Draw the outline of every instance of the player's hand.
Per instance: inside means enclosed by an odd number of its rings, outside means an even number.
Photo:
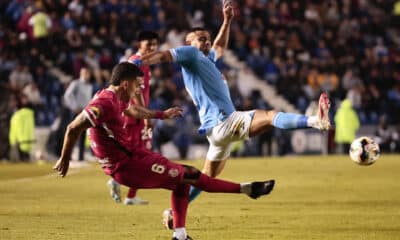
[[[234,12],[233,5],[231,0],[224,0],[223,3],[223,12],[224,20],[229,20],[230,22],[234,16]]]
[[[163,112],[164,114],[164,118],[167,119],[171,119],[177,117],[181,117],[182,115],[183,110],[181,108],[177,107],[173,107],[168,109]]]
[[[69,167],[69,159],[64,158],[60,158],[56,163],[53,168],[56,172],[57,171],[60,176],[65,177],[68,171]]]

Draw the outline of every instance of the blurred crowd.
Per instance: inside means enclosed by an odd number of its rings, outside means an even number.
[[[232,24],[230,48],[261,78],[272,85],[301,111],[305,111],[310,102],[316,99],[321,91],[328,91],[334,99],[340,100],[346,97],[350,99],[362,123],[378,124],[379,116],[385,115],[389,124],[400,121],[400,46],[395,44],[396,31],[389,35],[389,26],[397,26],[400,13],[400,1],[386,0],[295,0],[291,1],[275,0],[233,0],[235,8],[235,18]],[[1,103],[2,116],[1,120],[10,118],[17,109],[28,108],[33,110],[35,126],[53,126],[65,107],[63,97],[71,82],[79,80],[82,68],[89,69],[92,94],[106,86],[112,67],[135,52],[137,30],[150,30],[158,32],[162,43],[161,50],[182,45],[185,32],[189,27],[205,26],[215,36],[222,22],[221,0],[185,0],[179,1],[157,0],[14,0],[0,2],[0,97],[9,100]],[[204,142],[203,138],[198,136],[196,130],[198,119],[196,111],[185,92],[180,69],[174,65],[159,65],[152,68],[150,107],[163,109],[173,105],[184,106],[186,117],[176,122],[156,122],[155,134],[161,139],[153,145],[157,148],[166,141],[172,139],[179,148],[182,157],[187,154],[187,145],[193,142]],[[259,92],[255,91],[249,96],[242,96],[236,86],[237,77],[236,70],[219,61],[218,66],[227,78],[234,103],[239,110],[270,107],[261,98]],[[63,80],[52,68],[56,68],[75,79],[71,81]],[[256,142],[249,152],[260,153],[260,148]],[[168,129],[163,132],[156,129]]]
[[[321,91],[328,91],[333,100],[350,99],[360,118],[361,124],[377,124],[380,115],[387,115],[389,123],[398,123],[400,118],[400,45],[398,40],[399,32],[395,29],[399,26],[400,9],[400,1],[383,0],[379,1],[355,0],[332,0],[256,1],[237,1],[237,18],[233,27],[231,46],[242,60],[246,62],[260,77],[274,86],[301,111],[305,111],[310,102],[318,97]]]

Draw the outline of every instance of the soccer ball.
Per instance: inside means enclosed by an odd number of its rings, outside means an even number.
[[[354,162],[360,165],[370,165],[372,164],[379,158],[380,154],[380,150],[379,146],[372,138],[365,136],[358,138],[353,141],[350,147],[350,152],[349,150],[350,157]]]

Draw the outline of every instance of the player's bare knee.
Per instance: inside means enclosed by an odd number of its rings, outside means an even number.
[[[185,165],[184,166],[184,180],[189,181],[197,181],[202,173],[196,168],[191,166]]]
[[[266,111],[267,119],[270,125],[272,124],[273,120],[277,113],[276,111],[272,110],[270,111]]]
[[[202,172],[208,176],[212,177],[216,177],[222,171],[223,167],[222,165],[221,167],[222,161],[209,161],[207,160],[205,164]]]

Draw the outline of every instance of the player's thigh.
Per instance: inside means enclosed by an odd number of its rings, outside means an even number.
[[[214,144],[216,146],[222,146],[226,145],[235,141],[244,140],[249,137],[249,132],[252,122],[254,114],[254,111],[235,111],[223,122],[214,127],[208,134],[207,137],[210,143]]]
[[[170,161],[161,155],[156,153],[149,152],[149,153],[139,158],[128,162],[123,166],[114,174],[114,178],[120,183],[127,186],[137,188],[156,188],[175,189],[176,186],[182,182],[184,173],[184,169],[182,165],[174,163]]]
[[[230,155],[230,154],[232,147],[230,143],[225,144],[221,145],[216,145],[209,141],[209,146],[206,158],[208,162],[219,162],[227,159]]]
[[[274,116],[275,118],[276,113],[275,111],[257,110],[256,111],[255,109],[253,118],[249,127],[249,137],[251,137],[255,136],[272,129],[273,128],[272,123]]]

